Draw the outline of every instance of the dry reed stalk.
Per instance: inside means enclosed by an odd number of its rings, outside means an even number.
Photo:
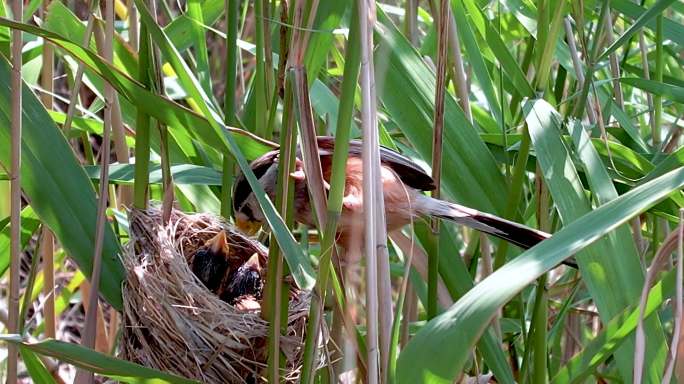
[[[390,327],[384,328],[380,323],[381,319],[379,303],[380,273],[379,263],[383,260],[387,263],[386,229],[382,193],[377,116],[377,102],[375,92],[375,84],[373,62],[373,37],[372,32],[375,20],[375,2],[367,0],[361,0],[357,2],[359,9],[361,49],[361,61],[360,78],[362,105],[361,110],[363,138],[362,156],[363,164],[363,193],[365,228],[364,240],[366,259],[366,295],[367,347],[367,383],[372,384],[378,383],[382,376],[380,365],[383,357],[382,352],[388,349],[381,344],[382,340],[379,334],[380,329],[388,333]]]
[[[7,329],[9,333],[18,333],[19,308],[20,272],[21,242],[20,232],[21,224],[21,180],[20,176],[21,160],[22,114],[22,81],[21,77],[22,59],[22,34],[20,30],[13,28],[11,45],[12,57],[12,68],[11,87],[13,96],[11,103],[11,155],[10,178],[10,205],[11,209],[10,222],[10,273],[8,310],[9,314]],[[18,352],[16,344],[8,343],[7,383],[12,384],[17,382]],[[21,22],[23,11],[23,0],[14,0],[11,5],[15,20]]]
[[[44,278],[43,292],[44,296],[43,312],[45,319],[45,336],[49,338],[56,338],[56,332],[55,300],[54,289],[55,285],[54,278],[54,234],[46,228],[42,233],[40,249],[42,256],[42,267]],[[51,44],[44,41],[43,50],[43,61],[41,71],[41,86],[44,91],[41,95],[41,99],[46,109],[53,110],[54,74],[54,50]],[[41,18],[43,18],[50,2],[46,0],[40,9]]]
[[[472,123],[473,119],[469,101],[469,85],[466,74],[460,44],[458,29],[454,18],[450,16],[449,19],[449,36],[448,41],[451,52],[451,58],[453,62],[454,77],[457,97],[458,97],[458,101],[465,114],[466,118]]]
[[[84,63],[79,61],[76,74],[74,78],[74,83],[70,94],[65,121],[63,125],[63,129],[67,135],[71,126],[78,102],[78,97],[80,90],[85,67]],[[96,0],[89,0],[89,6],[88,19],[85,32],[83,37],[82,44],[84,47],[88,47],[94,27],[95,19],[93,12],[93,8],[96,3]]]
[[[95,345],[98,317],[98,299],[105,225],[107,225],[106,211],[108,199],[109,183],[110,133],[112,126],[114,100],[115,96],[114,89],[109,83],[105,83],[105,101],[103,135],[101,154],[101,166],[95,240],[92,271],[90,281],[90,293],[87,303],[82,345],[92,349]],[[112,62],[113,55],[114,15],[114,7],[113,0],[106,0],[105,11],[105,36],[103,50],[103,57],[107,62]],[[93,382],[93,373],[82,370],[78,371],[75,382],[79,384]]]
[[[609,63],[610,69],[613,79],[613,83],[614,95],[616,102],[621,109],[624,109],[624,99],[620,81],[620,64],[615,51],[609,55]],[[610,11],[605,12],[606,38],[606,45],[611,46],[614,41],[613,32],[612,28],[613,28],[612,16]]]
[[[573,65],[578,82],[578,89],[582,88],[585,80],[581,62],[571,24],[569,16],[564,19],[564,27]],[[596,116],[593,107],[590,105],[586,110],[588,120],[592,124],[596,124]]]
[[[679,350],[680,337],[682,326],[684,291],[683,292],[684,269],[683,263],[684,259],[684,209],[680,208],[679,213],[679,219],[680,225],[675,233],[677,238],[676,286],[675,300],[673,301],[674,311],[674,326],[672,334],[672,341],[670,345],[670,350],[669,359],[663,376],[662,383],[666,384],[670,383],[674,370]]]
[[[116,161],[122,164],[130,164],[130,153],[125,138],[125,134],[120,105],[114,89],[112,88],[113,93],[109,102],[107,99],[107,85],[105,85],[105,104],[111,104],[111,124],[110,128],[114,146],[114,150]],[[106,58],[107,56],[106,49],[112,49],[111,45],[113,44],[114,35],[113,28],[110,35],[107,23],[109,22],[105,21],[105,35],[97,23],[93,31],[99,54]],[[130,206],[132,202],[133,190],[131,185],[121,185],[118,190],[118,194],[115,207],[119,209]],[[108,61],[113,62],[113,52],[112,50],[111,57]],[[116,189],[112,187],[113,192]]]
[[[449,21],[452,17],[448,0],[441,0],[437,20],[438,24],[436,81],[435,90],[435,108],[433,118],[432,157],[432,169],[431,174],[435,184],[435,188],[431,193],[434,198],[439,199],[441,195],[441,179],[444,115],[444,103],[446,91],[446,76]],[[434,317],[438,313],[437,296],[437,290],[439,278],[438,266],[439,260],[439,246],[435,246],[428,258],[428,318]],[[433,242],[438,243],[440,228],[440,222],[438,218],[431,218],[430,223],[432,231],[431,237]]]
[[[128,37],[129,43],[134,51],[138,51],[139,39],[139,30],[137,12],[137,8],[136,8],[133,0],[127,0],[128,10],[128,22],[129,28],[128,32],[129,36]]]
[[[312,198],[319,227],[322,233],[327,221],[326,196],[322,168],[318,154],[318,149],[316,133],[316,129],[313,118],[313,114],[309,94],[307,77],[304,68],[298,65],[292,68],[294,78],[295,96],[294,98],[299,116],[299,125],[301,136],[301,153],[303,165],[305,170],[307,186]]]
[[[43,294],[44,294],[43,314],[45,319],[45,336],[48,338],[56,338],[55,296],[54,265],[54,234],[46,227],[42,234],[40,247],[42,258],[42,267],[44,278]]]
[[[102,309],[99,304],[96,309],[97,311],[97,318],[95,344],[93,347],[96,351],[104,353],[109,353],[109,339]],[[81,293],[84,309],[87,313],[91,295],[92,289],[90,282],[86,278],[80,286],[79,289]]]
[[[639,317],[636,329],[636,336],[634,358],[634,375],[633,380],[634,384],[638,384],[642,382],[643,368],[646,350],[646,343],[644,327],[644,313],[651,287],[659,272],[668,265],[667,259],[678,247],[680,235],[684,229],[684,224],[681,224],[668,235],[655,255],[647,272],[640,298],[639,305]]]

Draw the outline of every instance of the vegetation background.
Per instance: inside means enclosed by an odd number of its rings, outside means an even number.
[[[312,143],[315,134],[333,134],[342,149],[351,137],[397,149],[440,176],[440,197],[552,232],[552,238],[525,252],[462,227],[422,222],[390,235],[388,256],[371,254],[351,276],[338,276],[331,263],[346,151],[338,151],[330,194],[314,196],[320,228],[294,226],[287,195],[279,195],[276,206],[261,200],[271,228],[269,270],[289,269],[297,286],[316,290],[310,311],[310,330],[327,320],[342,350],[340,362],[317,370],[313,365],[317,332],[308,332],[302,381],[330,382],[345,371],[347,379],[369,382],[499,382],[503,383],[672,382],[684,378],[680,339],[682,332],[682,216],[684,179],[681,114],[684,101],[684,2],[669,0],[539,0],[356,0],[35,1],[0,1],[0,272],[2,276],[3,372],[7,382],[86,382],[104,377],[129,382],[189,382],[176,376],[116,359],[123,273],[119,252],[128,239],[126,208],[157,204],[230,217],[230,187],[237,168],[248,173],[248,161],[273,148]],[[266,379],[279,382],[277,322],[271,321]],[[267,294],[272,321],[284,300]],[[269,274],[267,290],[286,284],[282,274]],[[572,257],[577,269],[558,265]],[[379,223],[383,211],[369,204]],[[340,325],[339,313],[347,315],[347,329]]]

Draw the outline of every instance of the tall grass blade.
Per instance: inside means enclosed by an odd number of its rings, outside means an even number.
[[[236,113],[237,103],[236,97],[237,69],[237,58],[238,50],[237,46],[238,28],[238,17],[240,0],[226,0],[225,4],[226,12],[226,26],[227,30],[226,47],[226,71],[224,103],[224,117],[226,125],[238,126],[238,118]],[[232,209],[232,201],[230,195],[232,189],[233,177],[235,165],[233,159],[224,153],[222,161],[222,182],[221,205],[221,214],[226,218],[230,217]]]
[[[200,83],[207,95],[212,95],[212,91],[211,76],[209,64],[209,57],[207,47],[207,41],[204,28],[202,26],[204,23],[202,8],[202,2],[199,0],[190,0],[187,4],[187,15],[195,22],[191,24],[191,32],[194,42],[194,54],[197,70],[197,76]]]

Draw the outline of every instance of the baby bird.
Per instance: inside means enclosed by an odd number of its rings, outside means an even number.
[[[256,253],[234,271],[228,279],[226,288],[222,290],[220,298],[230,304],[234,304],[246,296],[250,296],[257,300],[261,299],[263,289],[262,270],[259,260],[259,255]]]
[[[221,230],[218,234],[206,242],[204,247],[198,250],[193,258],[191,267],[192,271],[209,290],[216,293],[220,287],[227,270],[230,267],[228,258],[230,249],[227,240],[225,231]]]
[[[255,253],[246,261],[234,255],[231,259],[226,232],[222,229],[218,234],[206,242],[204,246],[197,251],[191,262],[192,271],[205,286],[209,290],[222,300],[232,305],[236,305],[246,302],[261,300],[263,288],[262,269],[259,259],[259,255]]]

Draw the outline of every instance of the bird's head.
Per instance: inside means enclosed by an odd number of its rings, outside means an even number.
[[[242,172],[239,172],[233,187],[233,213],[236,225],[240,231],[250,236],[254,235],[261,227],[265,220],[263,213],[254,193],[245,176]],[[275,184],[277,177],[277,168],[278,151],[271,151],[254,160],[250,165],[251,169],[270,198],[275,190]]]

